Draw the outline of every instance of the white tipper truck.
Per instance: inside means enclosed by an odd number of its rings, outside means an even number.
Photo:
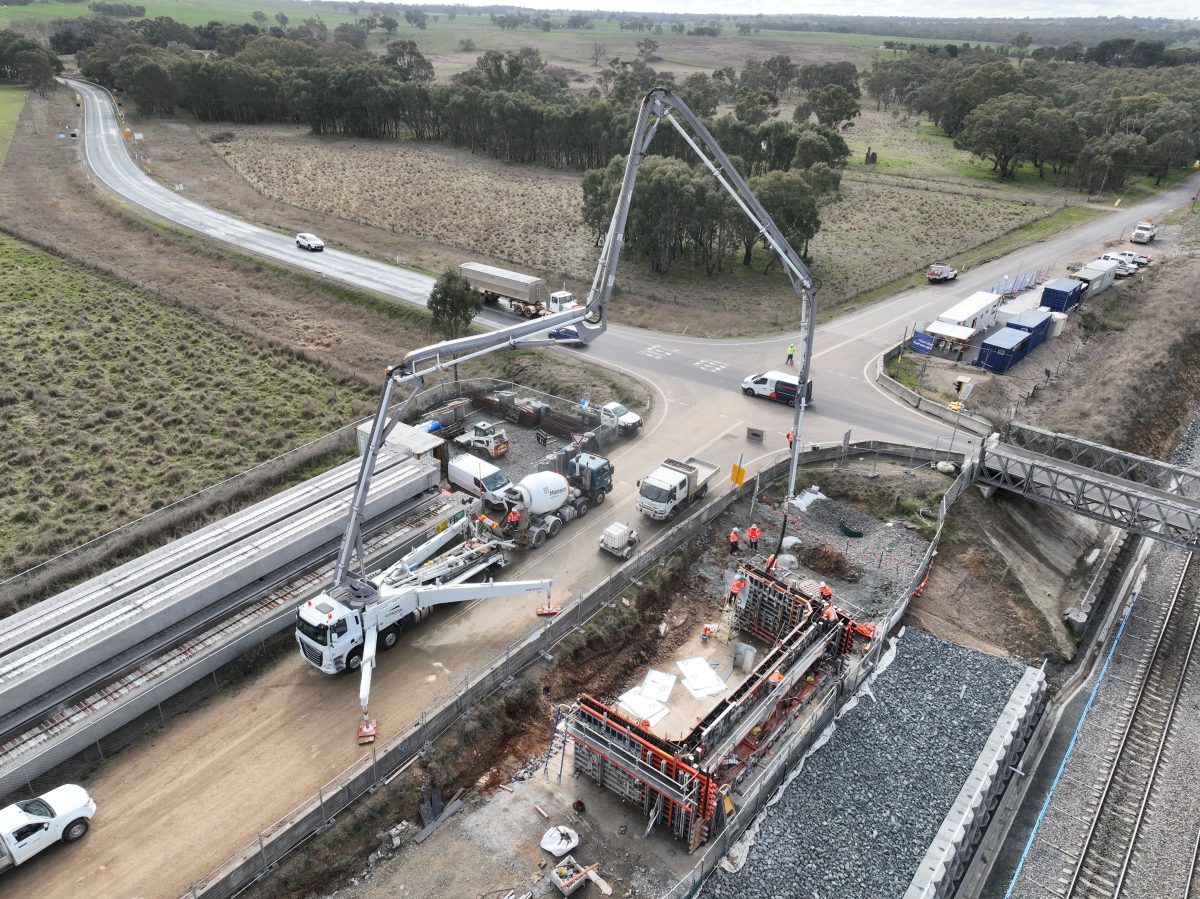
[[[647,476],[638,482],[639,494],[636,505],[638,510],[651,519],[662,521],[674,518],[680,506],[687,502],[698,500],[706,495],[709,481],[720,470],[718,465],[690,456],[685,462],[669,458]]]
[[[21,864],[42,851],[59,842],[75,842],[88,832],[90,819],[96,814],[96,803],[84,788],[76,785],[62,785],[34,799],[23,800],[0,809],[0,872]]]
[[[532,318],[552,313],[565,312],[578,308],[571,293],[567,291],[550,292],[547,282],[541,278],[478,263],[464,263],[459,266],[459,273],[467,279],[473,287],[483,293],[486,302],[499,302],[515,314],[525,318]]]

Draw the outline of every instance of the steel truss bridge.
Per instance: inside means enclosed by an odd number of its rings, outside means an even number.
[[[980,485],[1017,493],[1034,501],[1058,507],[1128,531],[1192,550],[1200,549],[1200,472],[1125,452],[1088,441],[1014,422],[1009,424],[1002,439],[994,436],[983,444],[975,481]]]

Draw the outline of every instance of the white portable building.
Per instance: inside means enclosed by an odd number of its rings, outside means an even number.
[[[996,324],[998,311],[1003,298],[998,294],[979,291],[962,300],[938,316],[938,321],[953,325],[970,328],[976,331],[985,330]]]

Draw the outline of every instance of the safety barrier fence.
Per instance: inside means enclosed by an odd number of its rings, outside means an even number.
[[[111,559],[129,552],[166,530],[183,525],[225,503],[278,482],[312,462],[339,451],[350,451],[354,445],[356,423],[338,429],[152,512],[0,582],[0,608],[20,605],[43,594],[54,586],[103,565],[111,565]]]
[[[666,532],[631,559],[619,566],[605,581],[567,603],[560,614],[513,643],[475,674],[464,678],[395,737],[364,756],[275,823],[266,828],[224,864],[195,883],[186,894],[197,899],[223,899],[234,896],[269,872],[283,857],[327,826],[348,805],[377,787],[406,765],[430,750],[432,743],[459,719],[533,663],[548,656],[559,642],[580,628],[653,569],[665,565],[671,551],[705,531],[729,506],[756,488],[749,479],[742,486],[724,493]],[[937,461],[931,449],[877,441],[815,446],[800,456],[804,465],[848,459],[873,457],[898,462],[910,462],[916,456],[930,462]],[[759,472],[758,483],[766,484],[786,473],[788,462],[783,458]],[[921,583],[933,549],[926,554],[912,588]],[[969,474],[965,472],[951,488],[952,492]],[[804,732],[820,733],[815,724]],[[786,754],[795,752],[790,741]]]

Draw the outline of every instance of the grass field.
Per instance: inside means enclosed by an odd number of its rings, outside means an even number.
[[[275,0],[263,0],[259,2],[237,2],[233,0],[136,0],[135,5],[146,6],[146,18],[168,17],[188,25],[202,25],[214,20],[239,24],[252,22],[251,13],[256,10],[267,13],[273,25],[276,12],[285,12],[295,25],[314,14],[314,9],[304,2],[279,2]],[[5,7],[0,13],[0,22],[15,22],[21,20],[47,20],[91,15],[86,3],[47,2],[13,7]],[[358,17],[345,13],[332,13],[321,9],[321,19],[332,28],[336,24],[355,21]]]
[[[590,281],[597,253],[581,218],[580,175],[537,167],[514,166],[438,145],[315,138],[296,128],[242,128],[234,141],[211,146],[257,190],[275,199],[327,216],[353,221],[456,248],[458,262],[482,256],[554,280]],[[886,286],[897,290],[932,261],[967,260],[963,254],[1007,236],[1011,248],[1075,221],[1076,212],[1046,218],[1062,200],[1004,185],[982,185],[945,173],[945,166],[962,152],[935,144],[942,155],[920,156],[921,134],[915,134],[913,147],[900,147],[915,160],[904,168],[878,170],[855,164],[848,169],[841,199],[821,211],[822,229],[810,246],[814,273],[822,282],[822,308],[840,309]],[[761,278],[765,255],[750,270],[734,263],[729,271],[711,279],[681,263],[666,276],[653,275],[630,253],[624,259],[612,310],[624,323],[674,330],[681,326],[679,303],[686,303],[693,333],[720,335],[747,333],[747,321],[758,331],[786,325],[789,312],[774,296],[776,286],[787,292],[782,277]],[[893,143],[880,142],[878,133],[870,137],[883,159],[894,159]]]
[[[14,133],[21,110],[24,104],[28,88],[12,85],[0,85],[0,166],[2,166]]]
[[[0,482],[0,579],[371,412],[374,392],[336,380],[319,366],[250,341],[206,319],[0,234],[0,345],[7,349],[0,361],[0,459],[6,474]]]

